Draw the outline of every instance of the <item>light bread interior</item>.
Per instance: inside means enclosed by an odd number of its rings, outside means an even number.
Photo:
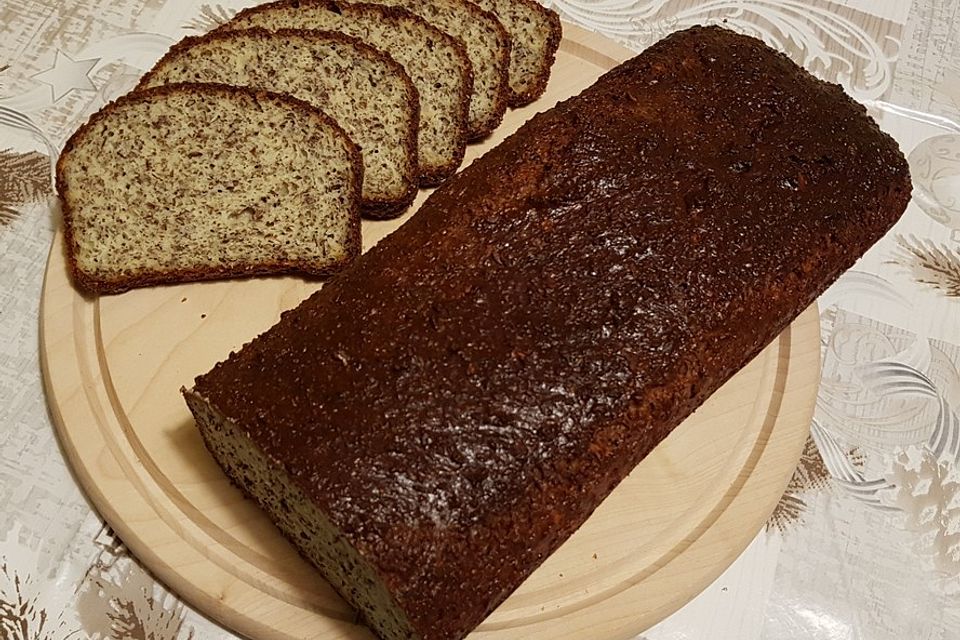
[[[365,4],[336,4],[322,0],[282,0],[242,11],[218,30],[233,30],[260,27],[272,30],[288,28],[313,29],[339,31],[355,37],[388,54],[404,67],[420,94],[420,129],[418,137],[418,157],[422,184],[436,184],[455,172],[463,158],[466,142],[466,123],[473,80],[471,65],[462,44],[412,13],[393,7]]]
[[[379,4],[400,6],[420,16],[443,31],[461,40],[465,46],[474,74],[473,92],[471,96],[468,119],[468,138],[473,139],[483,138],[494,130],[500,123],[506,109],[509,87],[507,82],[510,59],[510,36],[497,18],[467,0],[375,0]]]
[[[147,283],[172,282],[236,275],[290,271],[320,274],[337,269],[359,249],[358,195],[361,172],[356,147],[332,121],[305,103],[281,96],[216,85],[180,84],[129,94],[101,111],[69,141],[58,165],[58,187],[63,199],[68,244],[79,283],[92,290],[111,291]]]
[[[559,45],[561,30],[559,18],[556,13],[547,9],[534,0],[472,0],[480,7],[496,15],[501,21],[511,36],[512,46],[509,72],[510,106],[522,106],[538,99],[545,89],[556,50]]]
[[[332,117],[360,147],[364,168],[362,192],[364,210],[374,217],[383,217],[382,213],[399,213],[415,196],[417,176],[415,141],[418,123],[418,107],[416,91],[401,67],[383,54],[346,36],[315,31],[289,30],[278,32],[254,30],[217,33],[186,39],[172,48],[143,79],[138,88],[181,82],[212,82],[251,87],[292,95],[316,106]]]

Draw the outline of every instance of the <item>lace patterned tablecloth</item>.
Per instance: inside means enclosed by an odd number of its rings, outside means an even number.
[[[909,157],[916,187],[914,200],[902,222],[820,300],[823,371],[811,437],[787,491],[766,527],[721,578],[679,611],[639,637],[649,640],[935,640],[960,638],[960,364],[960,0],[553,0],[550,4],[568,20],[601,32],[638,51],[671,31],[693,24],[724,21],[727,26],[760,36],[820,76],[845,85],[900,142]],[[64,462],[45,404],[38,361],[38,303],[46,259],[56,222],[50,167],[66,137],[92,112],[127,89],[177,38],[210,29],[249,1],[95,0],[62,3],[57,0],[0,0],[0,637],[12,640],[234,638],[164,590],[141,568],[86,501]]]

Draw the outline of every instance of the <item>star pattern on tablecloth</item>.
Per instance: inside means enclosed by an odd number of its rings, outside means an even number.
[[[55,54],[53,66],[34,75],[33,78],[51,87],[54,102],[58,101],[72,91],[96,91],[96,87],[90,78],[88,73],[100,62],[99,58],[75,60],[67,54],[58,49]]]

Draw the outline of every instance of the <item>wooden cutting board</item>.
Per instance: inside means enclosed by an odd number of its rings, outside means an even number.
[[[136,556],[174,591],[225,626],[253,638],[361,639],[371,637],[329,585],[296,554],[258,509],[233,488],[205,450],[178,389],[275,322],[282,311],[296,305],[320,285],[295,278],[272,278],[151,288],[103,298],[84,298],[70,286],[59,233],[49,256],[41,310],[41,355],[48,400],[66,454],[91,500]],[[470,636],[477,640],[631,638],[688,601],[726,568],[763,526],[787,484],[805,442],[819,381],[819,322],[813,306],[655,450],[603,504],[586,524]],[[469,149],[467,162],[496,144],[530,116],[579,91],[632,53],[605,39],[567,24],[547,95],[526,109],[510,112],[493,138]],[[365,249],[400,225],[407,217],[395,221],[363,223]]]

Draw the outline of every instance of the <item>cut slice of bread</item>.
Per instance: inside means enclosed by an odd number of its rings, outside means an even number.
[[[307,103],[288,96],[224,85],[181,83],[133,92],[102,108],[69,139],[57,163],[57,188],[61,198],[68,260],[77,287],[92,293],[112,293],[146,285],[287,272],[324,276],[345,266],[360,250],[359,202],[362,167],[358,148],[332,119]]]
[[[562,35],[562,28],[558,14],[533,0],[472,0],[480,7],[496,15],[504,25],[511,36],[512,44],[509,78],[510,92],[509,105],[515,107],[523,106],[538,99],[544,92]]]
[[[263,27],[271,30],[294,28],[339,31],[360,39],[374,47],[387,53],[403,66],[414,82],[420,97],[420,129],[418,137],[418,158],[422,185],[436,185],[454,173],[462,160],[465,151],[468,108],[473,84],[472,67],[463,44],[412,13],[400,8],[369,4],[336,3],[331,0],[281,0],[244,9],[217,31]]]
[[[468,140],[477,140],[486,137],[500,124],[507,106],[509,91],[508,79],[510,56],[510,36],[497,17],[467,0],[374,0],[378,4],[402,7],[420,16],[430,23],[463,42],[471,62],[474,76],[473,93],[470,100],[468,120]]]
[[[365,216],[381,219],[399,213],[413,201],[417,187],[416,140],[419,118],[418,93],[403,68],[385,54],[354,38],[335,32],[251,29],[217,32],[180,41],[141,80],[138,89],[180,82],[210,82],[249,87],[291,95],[316,106],[335,119],[361,150],[364,169],[362,208]]]

